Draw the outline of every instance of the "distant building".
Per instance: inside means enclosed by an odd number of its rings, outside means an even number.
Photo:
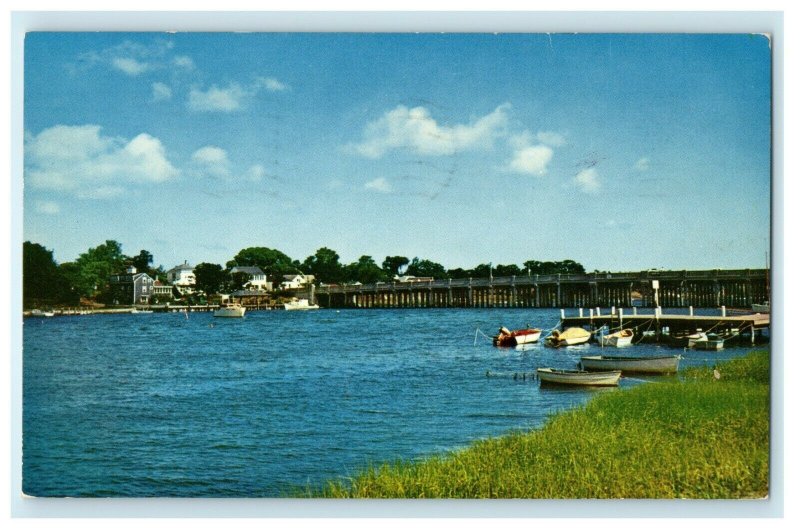
[[[153,296],[158,297],[164,299],[171,299],[174,297],[173,292],[174,287],[171,285],[166,285],[162,284],[159,280],[155,280],[153,286]]]
[[[194,268],[185,261],[184,263],[173,268],[166,272],[168,283],[176,287],[181,294],[190,294],[194,292],[194,286],[196,283],[196,279],[194,273]]]
[[[269,306],[270,300],[270,295],[264,290],[247,289],[235,291],[228,295],[227,299],[235,303],[238,303],[246,307],[256,309],[265,308]]]
[[[248,282],[243,286],[246,288],[251,290],[272,291],[272,283],[268,281],[265,273],[259,267],[243,266],[236,266],[231,269],[230,273],[233,274],[241,273],[246,274],[249,278]]]
[[[293,275],[283,275],[284,280],[281,284],[281,289],[285,290],[298,289],[304,288],[308,285],[314,283],[315,277],[314,275],[295,274]]]
[[[119,304],[148,304],[153,293],[154,280],[145,273],[138,273],[135,267],[131,266],[126,270],[126,274],[115,275],[111,276],[110,281],[111,292],[114,303]]]
[[[395,282],[407,283],[432,282],[435,279],[432,277],[417,277],[408,275],[404,276],[399,276],[395,275],[394,278]]]

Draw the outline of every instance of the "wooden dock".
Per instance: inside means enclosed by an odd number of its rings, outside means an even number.
[[[689,314],[663,314],[659,308],[648,314],[639,314],[636,310],[618,309],[602,315],[598,309],[581,309],[578,316],[565,316],[563,310],[560,325],[562,330],[568,327],[581,327],[594,332],[605,326],[611,330],[631,329],[638,338],[642,337],[647,332],[652,332],[656,341],[664,334],[672,334],[698,331],[729,335],[735,333],[749,335],[752,344],[770,325],[770,314],[736,314],[728,315],[724,306],[718,315],[695,315],[690,307]]]

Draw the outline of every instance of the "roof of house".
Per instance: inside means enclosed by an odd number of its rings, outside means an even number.
[[[236,266],[231,269],[231,273],[246,273],[252,275],[262,275],[266,274],[258,267],[246,266]]]
[[[194,267],[185,262],[185,263],[176,266],[171,269],[166,273],[169,273],[184,270],[188,270],[193,271]]]
[[[153,280],[148,274],[141,272],[133,274],[118,274],[110,276],[110,281],[113,283],[127,283],[134,282],[140,278],[144,277],[151,281]]]
[[[283,275],[283,278],[289,281],[293,281],[297,278],[302,278],[307,280],[308,281],[312,281],[314,280],[314,276],[312,275],[296,274],[292,274],[288,275]]]

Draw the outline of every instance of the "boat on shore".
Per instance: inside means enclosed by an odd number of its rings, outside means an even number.
[[[538,342],[542,332],[541,329],[529,328],[511,331],[504,327],[500,327],[498,335],[493,337],[493,345],[500,347],[509,347]]]
[[[570,327],[562,332],[555,330],[545,339],[545,344],[552,347],[558,347],[582,344],[588,342],[591,336],[591,333],[580,327]]]
[[[319,309],[319,306],[316,304],[309,304],[308,299],[294,299],[288,303],[284,303],[285,310],[312,310]]]
[[[593,372],[577,370],[564,370],[549,368],[537,368],[537,374],[542,384],[572,385],[583,386],[618,386],[622,371],[618,370],[598,372]]]
[[[579,364],[582,369],[589,371],[604,371],[619,370],[625,373],[658,374],[672,374],[677,373],[679,362],[681,357],[678,355],[651,357],[630,357],[595,355],[593,356],[582,356]]]
[[[246,313],[246,308],[241,305],[237,304],[232,304],[230,305],[222,306],[213,313],[213,317],[244,317],[245,311]]]
[[[130,311],[131,314],[152,314],[153,312],[153,310],[142,309],[143,310],[140,310],[135,308]]]
[[[51,311],[43,311],[39,309],[33,309],[30,313],[31,316],[38,317],[53,317],[55,312]]]
[[[624,329],[601,337],[601,346],[620,347],[631,346],[634,335],[633,330],[627,329]]]

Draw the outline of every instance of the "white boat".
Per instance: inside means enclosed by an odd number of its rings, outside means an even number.
[[[561,332],[555,330],[548,336],[545,342],[548,346],[557,347],[582,344],[588,342],[591,336],[591,333],[579,327],[571,327]]]
[[[504,327],[500,327],[499,334],[493,337],[493,345],[501,347],[507,347],[532,343],[538,342],[542,331],[539,329],[534,329],[528,328],[511,331]]]
[[[131,314],[151,314],[154,312],[151,310],[140,310],[135,308],[130,311]]]
[[[724,344],[725,340],[717,337],[713,338],[709,337],[706,341],[699,341],[694,344],[694,348],[701,350],[721,350],[724,348]]]
[[[213,313],[213,317],[243,317],[245,313],[246,308],[238,304],[232,304],[221,307]]]
[[[30,314],[31,316],[40,317],[52,317],[54,316],[54,312],[50,311],[43,311],[39,309],[33,309]]]
[[[319,306],[315,304],[311,305],[307,299],[294,299],[288,303],[284,303],[285,310],[312,310],[319,309]]]
[[[630,346],[634,335],[633,331],[629,329],[623,329],[614,333],[602,336],[601,341],[601,346],[620,347]]]
[[[619,370],[626,373],[661,374],[672,374],[677,372],[680,358],[682,358],[678,355],[653,357],[623,357],[596,355],[597,356],[581,356],[580,367],[588,371],[600,371]]]
[[[668,343],[674,346],[683,347],[695,347],[697,343],[704,342],[708,340],[707,334],[699,330],[693,333],[687,332],[672,334],[668,335]]]
[[[753,303],[751,306],[752,311],[756,313],[769,314],[770,312],[770,303],[771,302],[767,301],[762,304]]]
[[[618,370],[599,372],[593,372],[573,370],[561,370],[550,368],[537,368],[537,374],[542,384],[576,385],[581,386],[618,386],[622,371]]]

